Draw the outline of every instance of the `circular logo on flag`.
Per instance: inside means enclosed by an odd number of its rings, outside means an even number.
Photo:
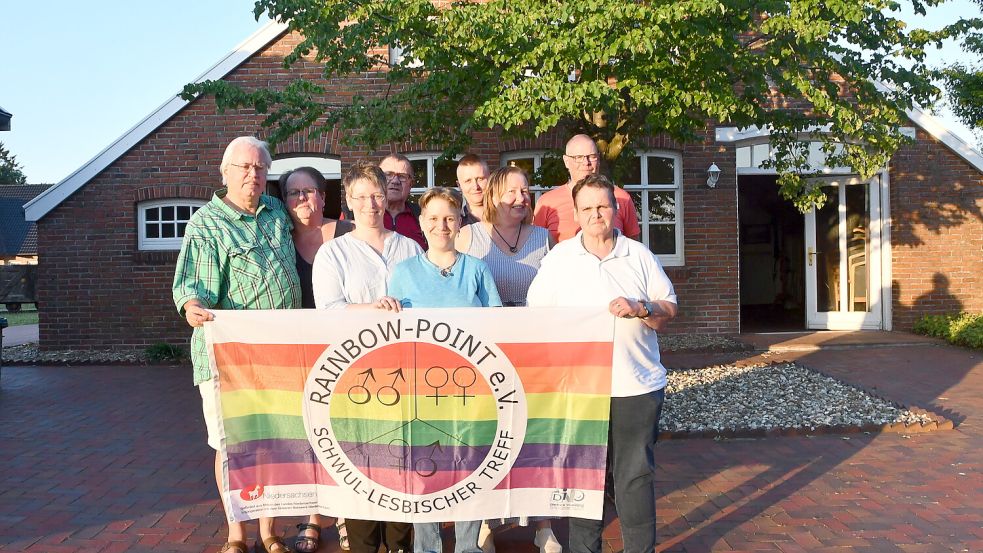
[[[372,501],[379,488],[416,500],[444,496],[450,491],[463,490],[462,501],[469,491],[493,489],[507,474],[523,443],[526,421],[526,406],[520,380],[508,358],[494,343],[442,322],[401,319],[387,326],[359,329],[339,344],[329,346],[310,373],[305,387],[304,418],[308,436],[319,460],[336,484]],[[428,332],[416,331],[426,323]]]

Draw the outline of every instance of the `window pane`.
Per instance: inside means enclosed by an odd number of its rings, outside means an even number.
[[[768,159],[770,155],[770,146],[767,142],[763,144],[757,144],[752,146],[752,167],[761,167],[762,162]]]
[[[161,207],[161,221],[173,221],[175,214],[175,209],[173,206]]]
[[[172,222],[172,224],[161,224],[161,238],[175,238],[175,226]]]
[[[639,223],[642,223],[643,206],[642,197],[643,191],[629,191],[629,194],[635,207],[636,212],[639,216]]]
[[[414,187],[419,188],[424,188],[428,187],[428,182],[429,182],[427,169],[428,163],[426,159],[420,159],[416,160],[411,160],[411,165],[415,175],[415,180]]]
[[[649,221],[675,222],[675,192],[670,191],[664,192],[654,192],[649,192]]]
[[[146,221],[159,221],[159,208],[150,208],[145,211],[146,215]]]
[[[747,146],[742,147],[738,147],[736,150],[736,166],[740,168],[746,168],[751,167],[751,149]]]
[[[434,186],[456,187],[456,169],[457,163],[454,161],[446,161],[439,163],[435,163],[435,173]]]
[[[187,221],[190,217],[190,206],[177,206],[177,219]]]
[[[159,224],[145,224],[146,234],[146,238],[159,238]]]
[[[548,186],[555,186],[565,184],[569,178],[569,174],[564,165],[561,157],[544,156],[541,163],[540,171],[542,175],[542,184]]]
[[[838,189],[834,187],[822,187],[827,199],[823,206],[815,211],[816,226],[815,231],[817,274],[818,285],[817,292],[817,311],[822,312],[839,311],[840,293],[840,284],[839,212]]]
[[[674,163],[674,158],[648,156],[648,184],[655,184],[668,185],[675,184]]]
[[[675,233],[676,225],[672,224],[651,224],[649,227],[649,247],[652,252],[656,254],[665,254],[670,255],[676,253],[675,242]]]
[[[534,173],[534,158],[515,158],[507,161],[507,166],[512,167],[516,167],[521,168],[524,172],[531,177]]]
[[[183,238],[185,234],[185,230],[187,225],[186,223],[178,223],[178,237],[182,237]]]
[[[615,183],[623,186],[643,184],[641,178],[641,158],[636,155],[632,152],[624,152],[614,164],[613,177]]]
[[[193,214],[199,210],[199,206],[193,206],[192,209],[191,213]]]

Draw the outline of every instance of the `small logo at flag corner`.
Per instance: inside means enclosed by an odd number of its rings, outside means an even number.
[[[242,500],[249,501],[256,500],[263,496],[264,490],[264,486],[261,484],[257,484],[251,487],[245,488],[240,492],[240,496]]]
[[[584,502],[586,495],[583,490],[572,488],[564,488],[562,489],[555,489],[550,492],[550,506],[554,508],[559,507],[570,509],[580,509],[584,508]]]

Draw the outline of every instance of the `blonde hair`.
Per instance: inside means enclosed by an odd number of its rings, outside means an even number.
[[[442,187],[434,187],[425,192],[418,202],[421,212],[426,208],[428,204],[435,200],[440,199],[445,201],[454,209],[461,213],[463,206],[463,199],[460,192],[456,188]]]
[[[491,173],[485,193],[484,202],[484,213],[483,220],[488,223],[493,224],[497,222],[498,211],[497,206],[505,192],[509,175],[516,174],[522,176],[525,180],[528,188],[529,180],[528,176],[524,170],[518,167],[511,166],[508,166],[497,169]],[[522,223],[531,224],[533,219],[533,210],[530,208],[527,213]]]

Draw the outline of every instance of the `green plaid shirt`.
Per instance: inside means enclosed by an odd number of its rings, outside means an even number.
[[[208,309],[289,309],[301,307],[301,292],[299,278],[296,270],[295,251],[290,232],[292,225],[282,203],[273,197],[262,196],[255,216],[243,214],[229,207],[222,199],[226,193],[224,189],[216,192],[210,202],[197,211],[188,223],[176,267],[172,288],[173,300],[180,314],[184,316],[183,306],[190,300],[197,299]],[[203,330],[200,326],[192,331],[191,350],[195,386],[211,378]]]

